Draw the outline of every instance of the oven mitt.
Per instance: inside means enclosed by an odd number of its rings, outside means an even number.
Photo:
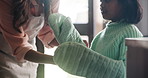
[[[81,76],[88,78],[125,78],[125,72],[126,70],[125,65],[122,60],[114,60],[105,56],[102,55],[81,44],[73,42],[67,42],[58,46],[58,47],[55,52],[54,58],[53,58],[55,63],[62,69],[67,72],[74,75]]]
[[[83,43],[81,44],[85,45],[82,39],[81,38],[79,33],[74,26],[71,21],[70,18],[58,13],[53,13],[55,14],[51,14],[48,19],[48,22],[50,26],[53,30],[55,35],[55,37],[59,43],[60,44],[66,42],[70,42],[68,41],[73,42]]]

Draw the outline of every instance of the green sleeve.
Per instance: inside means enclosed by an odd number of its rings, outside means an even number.
[[[57,40],[60,44],[66,42],[76,42],[81,43],[85,45],[82,39],[81,38],[79,33],[74,26],[71,21],[70,18],[67,17],[63,15],[58,13],[55,13],[50,15],[48,20],[51,28],[53,29],[55,36]]]
[[[67,42],[62,44],[56,49],[54,57],[54,62],[61,68],[65,71],[69,73],[74,75],[81,76],[88,78],[125,78],[125,66],[122,60],[114,60],[110,58],[104,56],[86,47],[81,44],[73,42]]]

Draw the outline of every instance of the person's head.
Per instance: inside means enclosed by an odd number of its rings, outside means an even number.
[[[42,9],[44,12],[45,20],[49,19],[48,18],[48,16],[50,12],[49,13],[50,10],[49,9],[50,5],[49,7],[50,3],[50,0],[14,0],[13,2],[13,6],[12,13],[14,15],[13,20],[13,24],[14,30],[15,28],[18,32],[22,32],[19,30],[19,27],[26,23],[27,21],[28,23],[29,15],[31,14],[35,16],[41,16],[39,15],[41,14],[36,11],[40,11],[40,7],[39,9],[34,6],[32,5],[37,4],[37,6],[38,8],[38,4],[39,5],[43,6],[43,9]],[[33,11],[37,13],[35,13],[31,12]],[[33,2],[35,1],[36,3]]]
[[[116,22],[123,20],[121,21],[132,24],[136,24],[141,20],[142,16],[142,9],[140,5],[138,0],[99,0],[101,1],[101,5],[100,5],[101,7],[102,15],[104,19],[110,20]]]

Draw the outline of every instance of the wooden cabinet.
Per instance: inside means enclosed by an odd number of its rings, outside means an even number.
[[[128,46],[127,57],[127,78],[148,78],[148,37],[143,37],[145,38],[130,38],[126,39],[126,45]]]

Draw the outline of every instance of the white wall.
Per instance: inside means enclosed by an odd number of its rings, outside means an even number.
[[[145,37],[145,35],[148,36],[148,0],[140,0],[141,4],[143,8],[143,17],[141,21],[139,21],[141,22],[137,24],[137,26],[143,34]]]
[[[103,29],[103,19],[100,8],[100,0],[93,0],[93,5],[94,9],[93,7],[94,11],[93,9],[94,13],[93,11],[94,15],[94,28],[93,26],[94,32],[93,31],[94,35],[92,36],[94,36],[100,31]]]

